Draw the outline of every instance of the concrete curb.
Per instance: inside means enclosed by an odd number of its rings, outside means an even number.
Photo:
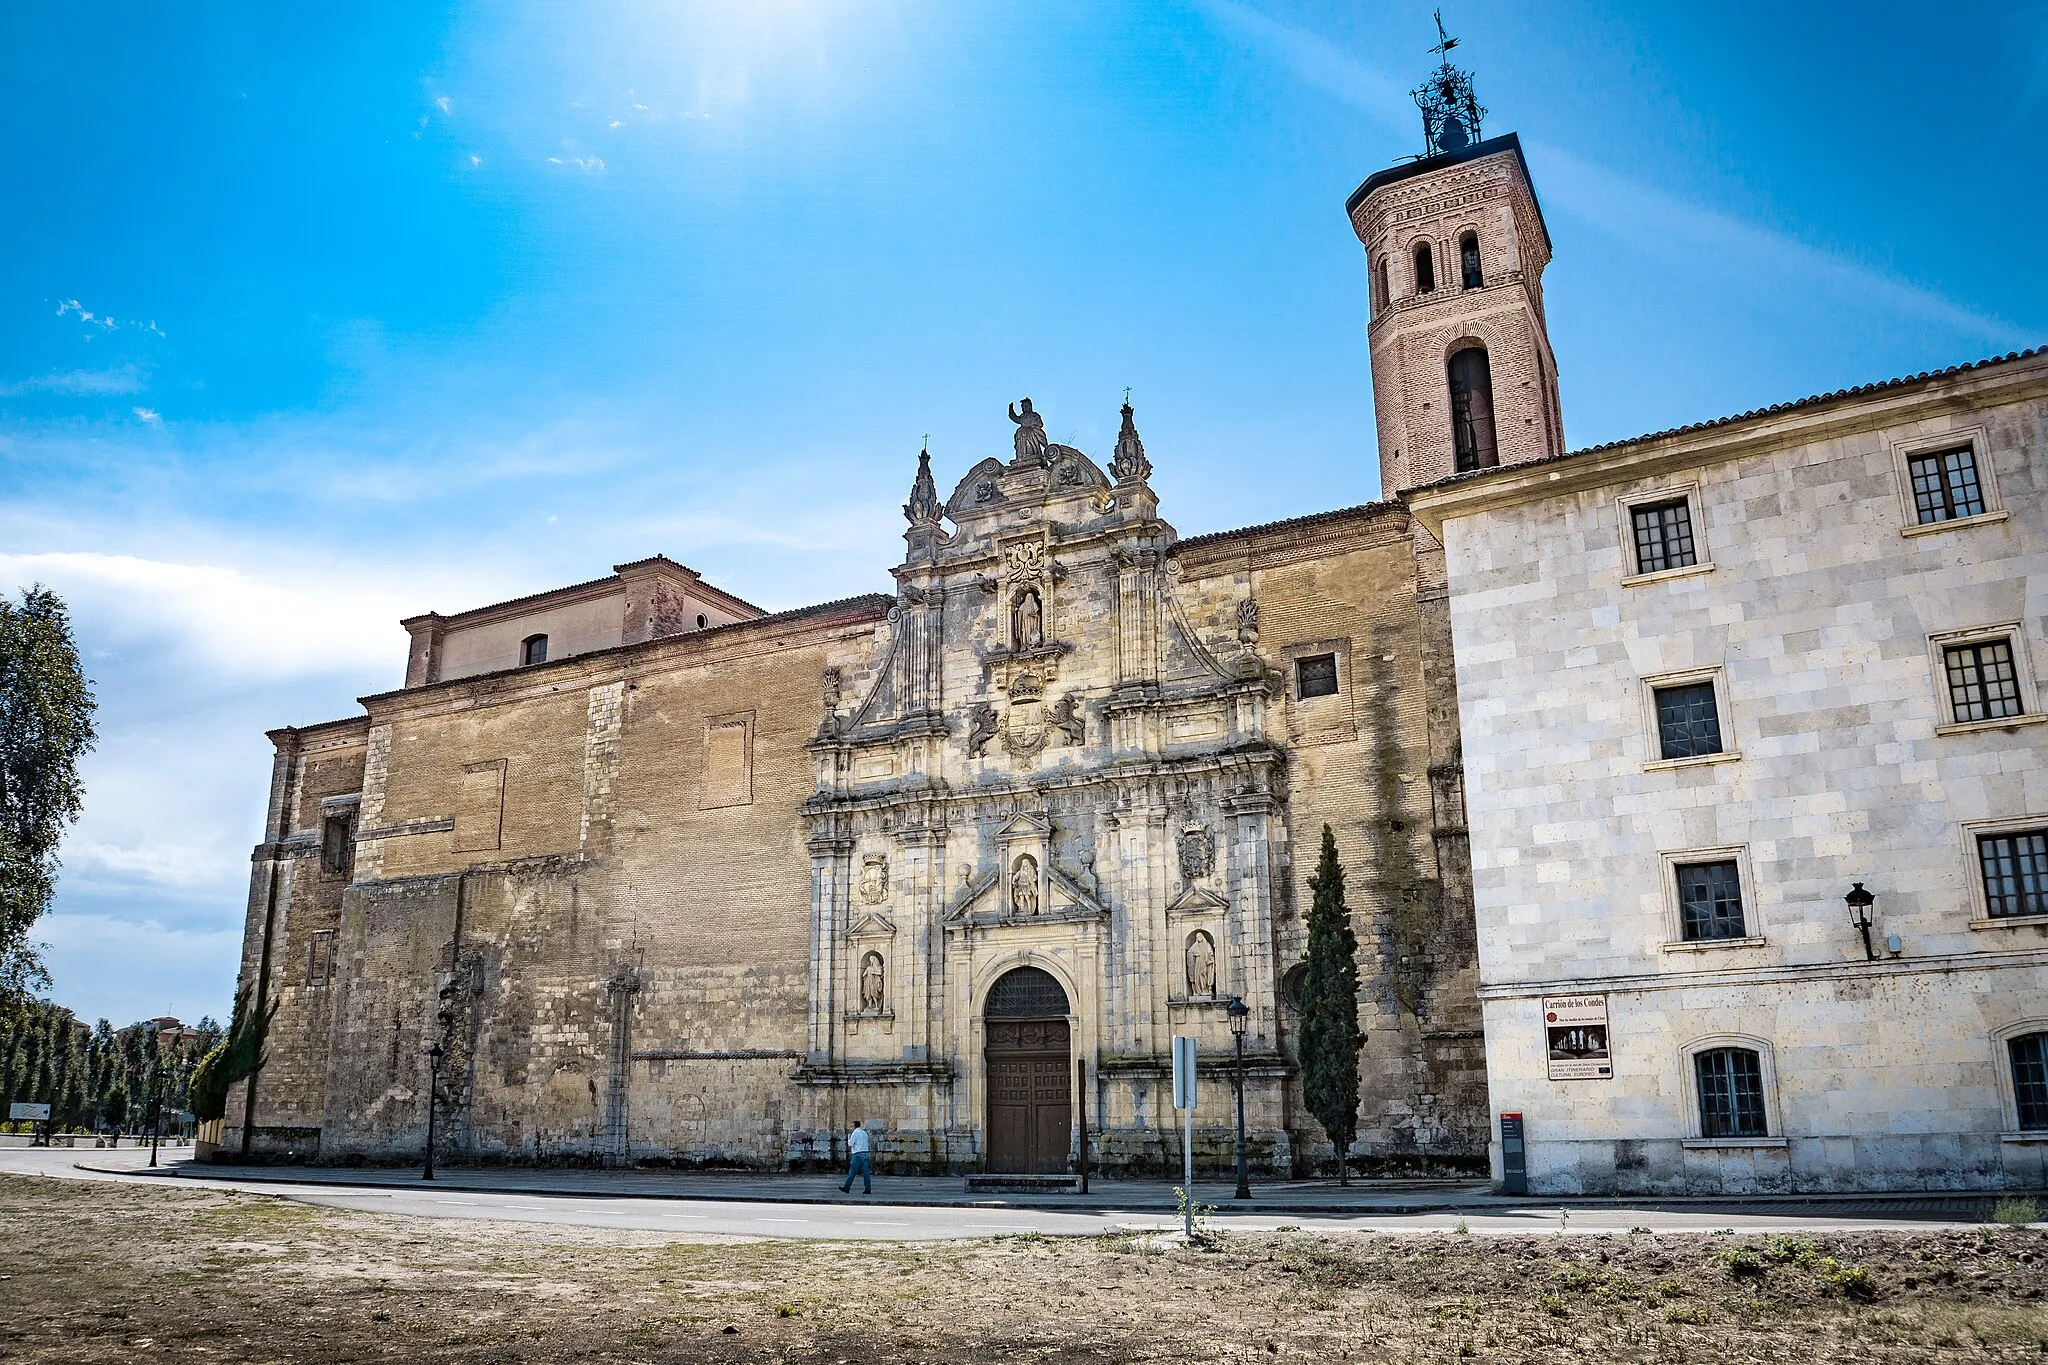
[[[1578,1196],[1537,1199],[1477,1193],[1464,1199],[1419,1200],[1400,1203],[1277,1203],[1220,1199],[1214,1206],[1220,1214],[1392,1217],[1439,1213],[1545,1212],[1624,1208],[1658,1211],[1717,1208],[1729,1213],[1776,1212],[1802,1207],[1879,1216],[1941,1213],[1975,1215],[1976,1221],[1989,1221],[1991,1207],[2002,1197],[2043,1197],[2048,1191],[1955,1192],[1897,1191],[1868,1193],[1657,1197],[1641,1199]],[[403,1177],[368,1172],[347,1179],[295,1177],[289,1174],[213,1173],[188,1160],[157,1168],[121,1169],[74,1161],[75,1168],[100,1174],[349,1189],[437,1189],[455,1192],[574,1199],[627,1199],[781,1205],[864,1205],[892,1207],[1024,1210],[1042,1212],[1109,1213],[1178,1211],[1172,1200],[1077,1197],[1070,1201],[970,1198],[916,1199],[793,1192],[775,1195],[667,1190],[541,1189],[515,1184],[457,1182],[428,1184],[417,1176]]]

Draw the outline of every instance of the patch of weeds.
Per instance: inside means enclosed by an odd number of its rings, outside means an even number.
[[[1174,1191],[1177,1203],[1176,1212],[1184,1227],[1192,1228],[1193,1239],[1207,1239],[1211,1235],[1207,1220],[1218,1211],[1215,1206],[1202,1204],[1196,1201],[1189,1191],[1176,1185]]]
[[[1841,1264],[1831,1257],[1819,1260],[1817,1278],[1825,1293],[1860,1302],[1869,1302],[1877,1297],[1876,1283],[1866,1267]]]
[[[1588,1294],[1597,1290],[1605,1283],[1607,1278],[1604,1274],[1574,1265],[1569,1265],[1562,1268],[1559,1273],[1559,1282],[1564,1289],[1577,1294]]]
[[[1561,1294],[1551,1292],[1540,1295],[1537,1302],[1539,1308],[1548,1315],[1560,1318],[1568,1316],[1568,1308],[1565,1300]]]
[[[1801,1264],[1814,1260],[1817,1255],[1817,1249],[1812,1241],[1804,1237],[1791,1235],[1777,1235],[1767,1239],[1761,1250],[1762,1257],[1768,1262]]]
[[[1044,1234],[1032,1232],[1011,1235],[1006,1239],[1021,1244],[1040,1244],[1049,1245],[1052,1239]]]
[[[1705,1307],[1700,1305],[1678,1305],[1667,1307],[1662,1318],[1668,1323],[1683,1325],[1705,1325],[1709,1319],[1709,1315]]]
[[[1096,1240],[1098,1249],[1111,1254],[1146,1256],[1154,1257],[1163,1255],[1163,1249],[1152,1235],[1126,1232],[1101,1234]],[[904,1274],[911,1274],[907,1269]]]
[[[778,1318],[794,1318],[800,1316],[802,1310],[797,1304],[783,1303],[776,1306],[774,1315]]]
[[[1470,1231],[1468,1223],[1466,1219],[1460,1218],[1455,1225],[1454,1232],[1459,1235],[1469,1235]]]
[[[1993,1222],[2010,1227],[2023,1227],[2041,1221],[2040,1209],[2036,1200],[2030,1197],[2008,1197],[2000,1198],[1992,1213]]]
[[[1274,1230],[1277,1233],[1294,1233],[1302,1231],[1301,1225],[1290,1225],[1277,1225]]]
[[[1675,1278],[1666,1278],[1659,1281],[1655,1287],[1655,1291],[1658,1296],[1668,1299],[1685,1297],[1689,1291],[1683,1282]]]
[[[1633,1226],[1628,1229],[1628,1236],[1653,1236],[1651,1228],[1640,1226]]]
[[[1746,1247],[1731,1247],[1716,1253],[1714,1260],[1734,1278],[1761,1277],[1766,1273],[1767,1265],[1765,1258],[1756,1251]]]

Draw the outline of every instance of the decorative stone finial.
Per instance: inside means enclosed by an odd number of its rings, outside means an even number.
[[[1127,398],[1121,408],[1122,423],[1110,469],[1113,478],[1118,484],[1144,481],[1149,477],[1152,467],[1145,454],[1143,445],[1135,427],[1133,409]]]
[[[904,505],[903,512],[912,526],[935,526],[940,522],[942,510],[931,471],[928,448],[920,451],[918,472],[915,478],[909,502]]]

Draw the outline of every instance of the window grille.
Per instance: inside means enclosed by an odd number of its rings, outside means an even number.
[[[2000,639],[1944,648],[1944,657],[1954,719],[1959,723],[2011,717],[2023,713],[2010,640]]]
[[[1682,936],[1685,941],[1708,941],[1746,937],[1746,930],[1738,867],[1734,859],[1708,863],[1678,865],[1677,870]]]
[[[1057,980],[1044,970],[1032,967],[1018,967],[1001,977],[989,993],[984,1016],[991,1018],[1029,1018],[1067,1015],[1070,1011],[1067,996]]]
[[[1645,574],[1694,565],[1697,561],[1696,548],[1688,503],[1684,498],[1631,509],[1637,560],[1637,573]]]
[[[1654,689],[1661,758],[1677,759],[1722,753],[1723,749],[1714,687],[1711,681]]]
[[[2048,1033],[2036,1032],[2008,1040],[2019,1128],[2024,1131],[2048,1130]]]
[[[1474,345],[1460,350],[1450,357],[1448,369],[1456,469],[1460,472],[1498,466],[1499,459],[1489,358],[1485,348]]]
[[[1702,1137],[1709,1138],[1747,1138],[1767,1136],[1767,1120],[1763,1092],[1761,1058],[1756,1051],[1744,1048],[1721,1048],[1699,1052],[1695,1058]]]
[[[1993,918],[2048,915],[2048,829],[1979,835],[1978,844],[1987,912]]]
[[[1305,699],[1334,695],[1339,692],[1339,680],[1335,654],[1321,654],[1296,660],[1297,699]]]
[[[1918,522],[1923,525],[1982,514],[1985,509],[1973,448],[1966,446],[1957,449],[1910,456],[1908,466]]]

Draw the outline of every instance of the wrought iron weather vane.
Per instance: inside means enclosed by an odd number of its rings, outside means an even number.
[[[1486,111],[1476,103],[1471,74],[1451,65],[1448,54],[1461,41],[1446,34],[1439,11],[1434,14],[1440,41],[1428,50],[1440,58],[1440,66],[1412,94],[1422,114],[1427,155],[1450,154],[1463,151],[1479,139],[1481,123]]]

